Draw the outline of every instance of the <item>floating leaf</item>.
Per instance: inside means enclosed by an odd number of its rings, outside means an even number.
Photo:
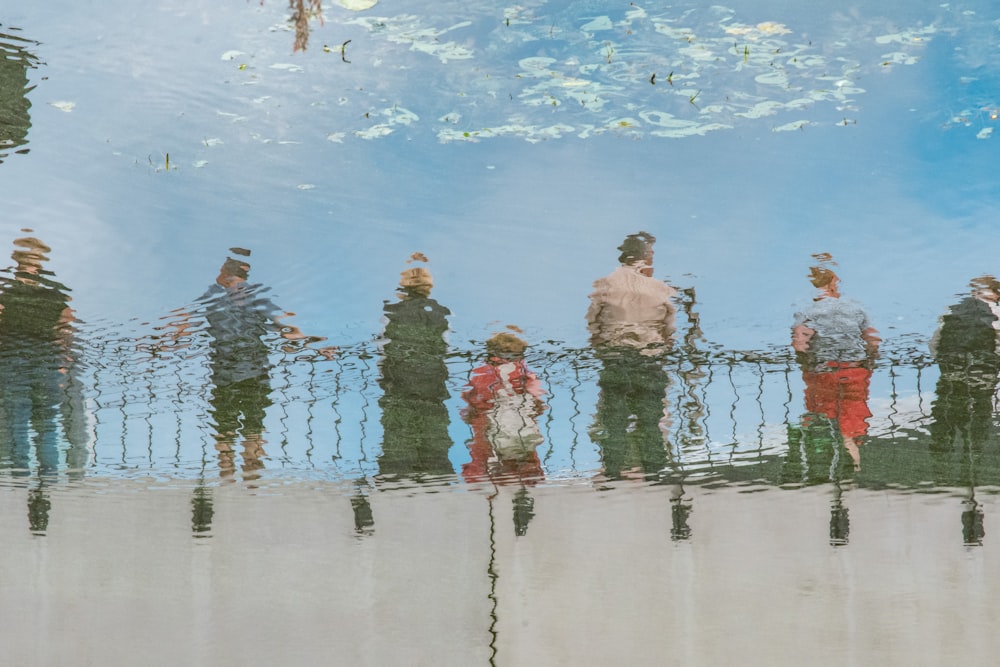
[[[334,0],[335,4],[352,11],[361,11],[369,9],[377,4],[377,0]]]

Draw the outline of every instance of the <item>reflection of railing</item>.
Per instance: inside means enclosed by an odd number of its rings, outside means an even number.
[[[861,470],[856,474],[839,446],[829,424],[804,429],[802,376],[789,350],[750,352],[698,349],[685,344],[665,357],[666,382],[662,398],[661,443],[664,453],[662,469],[640,471],[648,479],[684,479],[688,484],[722,480],[796,486],[851,477],[862,485],[919,488],[922,484],[966,485],[970,482],[969,457],[962,450],[932,451],[929,428],[937,368],[914,348],[884,354],[873,375],[868,436],[861,446]],[[91,407],[92,472],[111,474],[151,473],[184,476],[216,475],[217,445],[210,417],[212,388],[201,341],[194,337],[189,347],[172,354],[153,354],[122,342],[98,344],[85,355],[94,360],[83,378]],[[377,478],[382,439],[379,404],[380,355],[373,342],[343,346],[337,359],[329,360],[304,352],[274,357],[263,437],[263,472],[284,470],[327,478]],[[593,350],[572,348],[550,340],[531,347],[525,361],[544,383],[546,410],[538,421],[544,440],[537,450],[547,478],[600,475],[607,443],[598,443],[593,436],[601,394],[602,361]],[[450,457],[456,472],[467,459],[468,428],[459,416],[462,392],[472,369],[481,362],[480,345],[452,351],[444,358],[448,370]],[[974,453],[977,484],[1000,484],[1000,465],[992,450]]]
[[[692,535],[693,486],[725,485],[792,488],[825,483],[835,491],[830,516],[830,544],[846,544],[851,529],[841,491],[852,486],[922,490],[963,489],[963,543],[982,544],[982,514],[975,491],[1000,486],[1000,462],[993,393],[973,395],[976,410],[963,408],[966,395],[917,347],[884,351],[875,371],[868,403],[872,413],[860,450],[860,470],[856,470],[835,418],[805,411],[805,380],[791,351],[739,352],[684,343],[651,364],[639,361],[635,377],[654,384],[633,392],[612,355],[547,340],[529,348],[524,364],[542,380],[545,410],[537,414],[541,443],[533,439],[541,465],[526,477],[484,465],[488,478],[466,476],[482,433],[466,419],[469,380],[483,362],[483,343],[446,351],[432,376],[448,389],[429,422],[435,438],[446,440],[447,456],[443,466],[405,473],[407,431],[392,421],[393,456],[386,457],[386,412],[394,402],[385,400],[384,351],[375,341],[343,346],[335,358],[274,344],[264,385],[265,395],[249,401],[213,385],[209,336],[196,332],[176,346],[162,347],[141,332],[130,338],[113,329],[80,331],[74,356],[79,360],[63,409],[63,434],[59,470],[46,469],[40,450],[27,469],[12,470],[11,481],[31,487],[28,498],[30,530],[45,533],[50,507],[47,489],[62,480],[87,476],[186,479],[192,483],[191,524],[195,537],[211,536],[214,514],[212,485],[236,476],[253,485],[284,479],[352,480],[350,503],[358,536],[374,532],[376,519],[368,499],[372,492],[472,483],[468,488],[492,489],[491,500],[511,483],[515,535],[525,535],[534,512],[531,486],[548,481],[584,479],[601,489],[614,480],[642,480],[665,488],[671,507],[671,537],[682,541]],[[427,443],[427,423],[414,423],[413,441]],[[415,403],[405,401],[399,414],[412,415]],[[959,402],[937,395],[945,390],[958,394]],[[397,381],[393,391],[409,391]]]

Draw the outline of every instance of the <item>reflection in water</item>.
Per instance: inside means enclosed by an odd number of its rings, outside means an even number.
[[[256,477],[255,471],[264,466],[262,459],[265,455],[264,420],[266,410],[271,404],[269,347],[263,338],[275,325],[279,309],[268,299],[262,296],[262,285],[248,283],[249,264],[227,257],[214,284],[200,299],[206,324],[205,329],[211,337],[209,360],[212,389],[210,402],[220,469],[223,476],[231,475],[235,468],[235,443],[239,436],[243,442],[243,470],[249,480]],[[238,249],[230,249],[236,254],[246,256]]]
[[[963,537],[965,544],[981,544],[984,534],[982,513],[975,499],[977,462],[983,453],[984,446],[994,435],[994,399],[1000,374],[997,332],[1000,321],[997,311],[1000,298],[1000,283],[992,276],[982,276],[971,281],[972,293],[950,308],[944,316],[931,344],[931,351],[941,371],[931,412],[931,455],[940,479],[957,458],[961,472],[960,483],[970,488],[970,496],[962,516]]]
[[[28,85],[27,70],[38,65],[38,59],[25,48],[38,44],[11,33],[12,28],[0,26],[0,163],[12,151],[18,153],[27,153],[28,149],[16,149],[27,143],[27,134],[31,124],[29,111],[31,104],[26,95],[35,87]]]
[[[841,458],[842,447],[848,452],[853,470],[861,470],[860,445],[868,430],[868,420],[871,416],[868,403],[871,374],[880,341],[865,312],[859,304],[840,297],[839,278],[829,266],[834,264],[828,254],[817,254],[819,264],[810,268],[810,282],[820,291],[810,307],[796,314],[792,330],[792,345],[803,374],[806,411],[798,426],[789,424],[789,450],[784,469],[791,479],[813,483],[833,481],[835,486],[830,522],[830,542],[834,545],[846,545],[849,535],[848,509],[843,505],[840,483],[846,467]]]
[[[462,413],[464,419],[472,428],[472,437],[467,443],[472,460],[462,466],[464,480],[471,482],[490,480],[497,484],[520,483],[521,487],[513,498],[515,534],[525,536],[530,521],[534,516],[534,502],[527,490],[527,485],[533,484],[545,475],[536,449],[544,440],[537,420],[545,409],[541,396],[545,393],[538,378],[527,366],[524,357],[528,344],[514,333],[517,327],[510,327],[512,331],[497,333],[486,341],[487,361],[473,370],[468,389],[462,394],[467,406]]]
[[[611,479],[618,479],[635,473],[648,479],[656,478],[668,466],[668,447],[665,436],[669,423],[665,397],[669,379],[664,367],[666,355],[672,348],[675,325],[676,308],[672,301],[678,293],[674,288],[653,278],[653,236],[645,232],[628,235],[620,248],[620,267],[607,276],[596,281],[586,317],[593,347],[602,366],[598,380],[600,395],[591,434],[601,453],[605,475]]]
[[[281,321],[294,314],[283,311],[264,295],[268,288],[248,282],[249,263],[228,257],[221,267],[217,280],[199,300],[199,313],[205,318],[205,330],[210,336],[209,364],[213,389],[210,401],[220,468],[223,476],[231,475],[235,468],[235,441],[241,437],[244,479],[255,479],[265,456],[264,421],[266,410],[271,404],[270,355],[273,350],[273,332],[280,334],[282,351],[289,352],[323,339],[304,335],[297,327]],[[231,252],[242,257],[250,256],[250,251],[240,248],[230,248]]]
[[[295,31],[294,51],[307,50],[310,33],[309,20],[316,19],[323,21],[321,10],[322,0],[289,0],[289,9],[291,13],[288,23],[293,26]]]
[[[450,397],[447,387],[448,371],[445,361],[447,346],[444,336],[447,331],[449,310],[429,296],[433,287],[433,279],[428,269],[422,266],[415,266],[402,271],[397,302],[383,305],[386,321],[383,338],[380,386],[384,392],[378,403],[382,410],[383,446],[377,461],[382,478],[450,475],[455,472],[447,454],[453,443],[448,431],[450,420],[445,402]],[[416,252],[407,263],[426,262],[424,256]]]
[[[692,531],[689,524],[689,520],[692,509],[692,499],[686,495],[682,484],[676,484],[671,491],[671,539],[675,541],[686,540],[691,537]]]
[[[831,546],[839,546],[846,545],[849,540],[850,525],[849,512],[848,508],[843,504],[843,491],[839,479],[834,479],[834,495],[831,504],[831,511],[829,531],[829,538]]]
[[[880,340],[861,306],[853,301],[841,298],[838,277],[829,267],[822,264],[811,268],[810,281],[820,291],[810,308],[796,314],[792,330],[793,346],[802,371],[806,389],[806,414],[801,421],[807,430],[812,422],[825,420],[836,423],[842,443],[851,456],[855,470],[860,470],[861,464],[859,449],[860,441],[867,433],[871,413],[867,405],[871,375]],[[824,263],[829,262],[828,256],[816,255]]]
[[[492,337],[472,364],[461,417],[470,425],[469,462],[460,472],[466,481],[517,482],[509,488],[516,534],[525,534],[535,514],[536,481],[551,470],[589,478],[602,466],[605,480],[638,477],[672,486],[670,536],[687,540],[691,505],[683,490],[712,480],[727,483],[754,480],[782,486],[833,482],[828,532],[832,544],[847,544],[851,525],[845,492],[853,486],[919,488],[930,480],[940,487],[963,485],[969,490],[961,518],[964,543],[980,544],[984,534],[983,510],[975,492],[1000,480],[992,419],[1000,365],[997,353],[997,282],[988,276],[973,281],[974,293],[950,308],[934,341],[934,358],[941,370],[934,406],[887,407],[892,424],[878,423],[868,434],[869,383],[879,342],[862,309],[840,297],[837,275],[822,262],[811,270],[820,298],[796,318],[793,347],[805,382],[805,413],[787,428],[787,439],[770,427],[787,422],[794,362],[789,349],[748,362],[746,354],[701,347],[693,289],[684,297],[651,276],[652,237],[637,233],[623,243],[620,269],[596,282],[588,319],[594,351],[566,349],[533,353],[525,363],[526,342],[510,330]],[[188,312],[171,314],[172,345],[187,352],[175,361],[196,360],[210,419],[208,466],[220,465],[223,478],[235,475],[241,463],[245,479],[257,479],[265,462],[265,412],[273,418],[272,401],[294,409],[317,410],[316,425],[324,424],[323,408],[339,420],[358,396],[368,401],[365,367],[345,363],[338,374],[309,374],[300,394],[272,392],[275,365],[294,387],[296,359],[279,355],[307,340],[266,296],[266,288],[248,283],[248,251],[234,248],[220,270],[216,283]],[[49,250],[40,240],[27,236],[16,241],[15,264],[0,291],[0,357],[7,380],[0,390],[0,464],[31,484],[28,512],[32,531],[45,531],[55,471],[78,475],[87,459],[80,386],[72,372],[79,354],[72,344],[68,291],[44,268]],[[356,534],[373,534],[374,522],[370,493],[387,481],[425,482],[431,475],[452,475],[448,380],[458,356],[450,357],[445,339],[450,312],[430,297],[434,281],[426,267],[404,270],[398,300],[385,305],[386,324],[379,370],[381,421],[383,438],[377,478],[361,477],[348,496]],[[535,372],[540,368],[547,378],[575,375],[577,384],[600,390],[592,432],[599,447],[582,454],[560,452],[560,425],[551,419],[544,427],[554,444],[543,465],[536,450],[543,437],[539,417],[572,406],[571,428],[588,418],[555,381],[544,396]],[[150,435],[158,428],[146,415],[160,415],[155,374],[163,368],[173,383],[186,374],[168,363],[156,365],[139,383],[123,375],[121,403],[150,409],[138,416],[120,408],[124,428],[146,419]],[[214,489],[203,470],[188,508],[194,535],[212,533]],[[892,381],[908,373],[919,366],[881,349]],[[707,408],[725,382],[736,396],[730,413]],[[754,400],[751,426],[759,438],[745,437],[743,399]],[[108,428],[107,409],[99,405],[94,429]],[[182,383],[168,399],[179,404],[189,395]],[[287,410],[283,425],[294,433],[294,410]],[[734,433],[724,444],[707,433]],[[369,359],[367,346],[357,347],[357,360]],[[94,373],[120,367],[103,360]],[[177,424],[198,407],[185,406]],[[865,476],[855,475],[863,452]],[[115,460],[127,465],[135,450]],[[147,459],[154,462],[152,434]],[[97,463],[111,459],[98,450]]]
[[[211,490],[203,484],[199,484],[195,489],[191,503],[192,507],[192,532],[195,537],[206,537],[210,534],[214,513],[214,505]]]
[[[32,531],[45,532],[50,505],[44,486],[55,478],[61,465],[59,443],[62,437],[68,444],[65,463],[71,478],[80,477],[87,460],[84,407],[73,340],[73,312],[69,305],[68,288],[54,280],[52,272],[42,268],[52,250],[37,238],[26,236],[15,240],[14,266],[0,282],[0,389],[0,467],[10,469],[15,476],[28,476],[35,469],[39,485],[29,493],[29,521]]]
[[[351,504],[354,517],[355,532],[359,535],[371,535],[374,531],[374,520],[373,513],[367,493],[363,489],[367,486],[367,482],[363,479],[356,480],[356,492],[351,498]]]
[[[46,487],[46,482],[42,478],[37,486],[29,490],[28,497],[28,513],[29,529],[33,534],[42,535],[47,532],[49,520],[49,513],[51,509],[51,504]]]
[[[178,349],[190,345],[195,328],[202,326],[209,339],[208,362],[211,390],[208,403],[221,477],[232,477],[236,467],[236,442],[242,440],[242,469],[244,480],[256,480],[266,458],[264,421],[267,408],[271,406],[270,357],[276,332],[280,336],[282,351],[293,351],[322,338],[306,336],[296,327],[281,320],[294,314],[280,309],[264,295],[269,288],[248,282],[249,264],[243,260],[227,257],[213,285],[198,299],[194,308],[175,312],[165,328],[170,329],[167,341]],[[200,484],[192,501],[192,527],[196,534],[209,532],[213,513],[210,489]],[[230,248],[232,253],[242,258],[250,256],[250,251],[242,248]]]

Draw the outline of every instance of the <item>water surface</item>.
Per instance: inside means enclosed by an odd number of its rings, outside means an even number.
[[[314,663],[334,655],[347,664],[725,664],[739,659],[782,664],[990,662],[997,461],[996,170],[1000,17],[990,3],[790,6],[758,0],[718,6],[548,2],[324,5],[323,17],[294,22],[295,5],[183,1],[149,7],[19,3],[0,17],[0,238],[11,258],[0,276],[0,495],[9,544],[3,613],[13,653],[23,662],[116,664],[135,651],[164,664]],[[852,358],[842,345],[825,345],[810,277],[833,270],[842,299],[882,340]],[[629,252],[639,238],[655,251],[643,280]],[[820,330],[810,347],[793,349],[794,324]]]

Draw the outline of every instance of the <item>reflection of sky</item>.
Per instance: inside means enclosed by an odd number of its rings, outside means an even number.
[[[404,260],[416,249],[428,254],[437,282],[434,296],[453,311],[454,343],[487,334],[496,322],[521,324],[531,337],[584,342],[583,314],[591,281],[615,268],[616,248],[626,234],[643,228],[657,235],[657,275],[682,286],[696,285],[705,336],[727,348],[785,344],[793,305],[812,294],[804,276],[811,252],[830,251],[839,260],[846,293],[866,303],[883,332],[930,334],[936,318],[973,275],[996,271],[995,137],[976,138],[992,121],[980,115],[973,126],[947,124],[953,110],[982,107],[996,76],[994,51],[970,60],[952,56],[956,45],[975,52],[996,39],[996,24],[968,19],[959,6],[924,14],[906,4],[881,6],[877,17],[854,13],[756,4],[642,17],[604,3],[529,3],[519,10],[435,3],[434,10],[386,4],[358,14],[332,8],[306,54],[291,54],[292,35],[281,28],[283,2],[227,6],[184,2],[146,11],[124,4],[66,20],[65,9],[23,5],[11,21],[41,43],[33,102],[30,154],[0,165],[7,239],[30,226],[53,247],[53,269],[74,291],[75,305],[84,320],[152,319],[201,295],[232,244],[252,248],[253,277],[274,287],[275,302],[296,313],[304,330],[357,341],[378,332],[382,300],[390,298]],[[801,69],[785,62],[787,88],[774,84],[757,51],[771,47],[814,59]],[[509,136],[441,143],[443,131],[507,127]],[[682,138],[653,137],[658,130],[690,130],[712,124],[732,126]],[[784,103],[812,100],[759,118],[768,100]],[[558,127],[563,138],[531,143],[541,129]],[[787,27],[790,33],[755,27],[769,20]],[[348,38],[348,64],[341,62],[339,44]],[[77,105],[68,113],[51,105],[65,100]],[[163,172],[166,152],[177,171]],[[802,129],[774,132],[805,119]],[[533,103],[556,95],[558,106]],[[687,86],[700,93],[693,106]]]

